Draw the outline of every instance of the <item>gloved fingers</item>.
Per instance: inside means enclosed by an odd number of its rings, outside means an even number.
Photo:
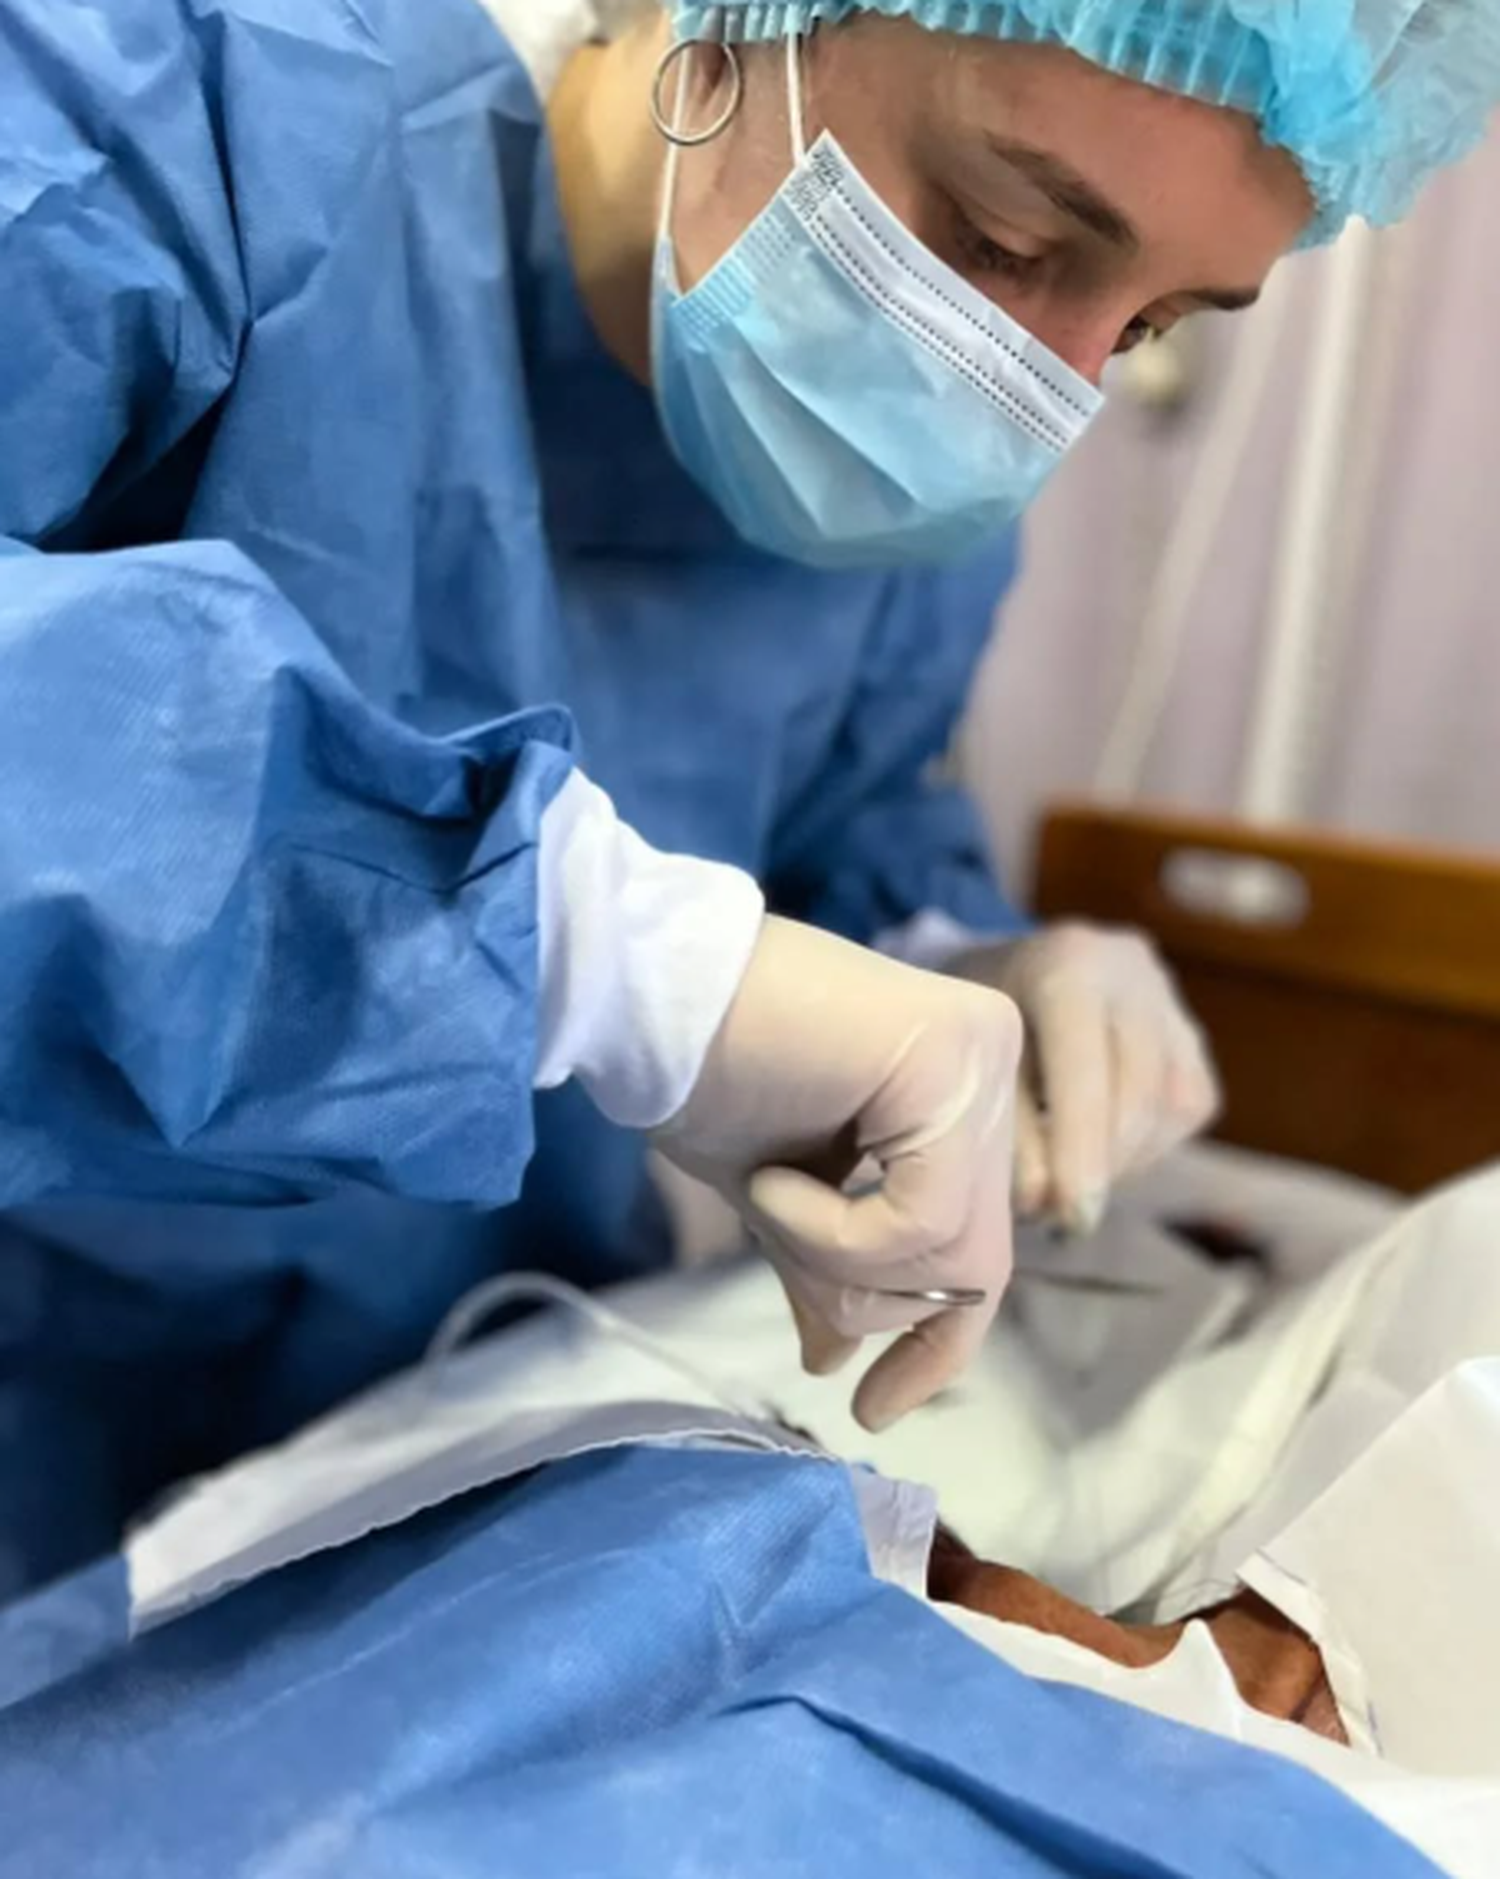
[[[774,1167],[757,1171],[748,1185],[751,1225],[779,1245],[782,1257],[826,1286],[859,1291],[884,1287],[911,1290],[959,1282],[937,1274],[947,1272],[946,1252],[962,1222],[970,1195],[959,1193],[959,1211],[949,1216],[953,1203],[946,1193],[922,1193],[918,1212],[894,1186],[896,1163],[891,1164],[881,1185],[850,1196],[798,1170]]]
[[[1110,1183],[1137,1166],[1137,1158],[1159,1137],[1168,1099],[1169,1057],[1164,1044],[1162,1014],[1147,1001],[1133,1001],[1116,1011],[1110,1030],[1113,1087],[1110,1126]]]
[[[1053,1207],[1062,1225],[1075,1232],[1092,1234],[1102,1217],[1110,1185],[1114,1071],[1106,999],[1098,984],[1084,974],[1060,973],[1039,987],[1029,1012],[1047,1106],[1047,1131]]]
[[[1184,1013],[1177,1012],[1167,1029],[1160,1088],[1153,1128],[1133,1153],[1128,1170],[1133,1173],[1149,1168],[1209,1127],[1219,1110],[1222,1093],[1204,1035]]]
[[[1189,1134],[1201,1132],[1216,1121],[1222,1109],[1223,1091],[1207,1034],[1187,1013],[1179,1012],[1180,1042],[1174,1052],[1168,1094],[1170,1111],[1186,1124]]]
[[[801,1277],[773,1256],[772,1263],[788,1300],[799,1339],[803,1368],[811,1375],[821,1377],[832,1376],[845,1367],[860,1347],[860,1337],[842,1335],[833,1328],[827,1309],[827,1298],[819,1300],[821,1288]]]
[[[773,1239],[799,1268],[822,1283],[857,1290],[974,1287],[995,1262],[984,1241],[1009,1244],[1014,1088],[1008,1080],[960,1105],[940,1134],[902,1146],[870,1151],[879,1159],[880,1181],[851,1190],[836,1188],[799,1170],[771,1166],[755,1173],[748,1184],[747,1198],[751,1227]]]
[[[999,1301],[985,1308],[947,1310],[930,1317],[910,1330],[878,1358],[859,1383],[854,1399],[854,1414],[862,1426],[873,1433],[882,1432],[949,1386],[970,1364],[987,1336]]]
[[[794,1271],[804,1299],[815,1284],[817,1310],[839,1335],[852,1337],[903,1328],[931,1315],[919,1300],[887,1298],[890,1291],[918,1292],[935,1288],[981,1290],[992,1308],[1009,1274],[1011,1251],[1012,1102],[1009,1088],[988,1093],[988,1112],[979,1123],[969,1114],[956,1129],[884,1160],[880,1185],[849,1195],[794,1169],[762,1169],[749,1183],[749,1201],[754,1229],[777,1247],[777,1264]]]
[[[1014,1138],[1014,1103],[998,1094],[981,1132],[982,1153],[968,1213],[952,1243],[945,1249],[941,1276],[929,1282],[942,1286],[970,1286],[986,1293],[983,1305],[943,1310],[917,1324],[876,1360],[856,1391],[854,1408],[857,1419],[874,1433],[889,1427],[952,1383],[979,1351],[995,1318],[1013,1267],[1013,1223],[1009,1206]]]
[[[1051,1188],[1051,1177],[1047,1139],[1044,1124],[1035,1098],[1023,1082],[1016,1093],[1014,1200],[1018,1216],[1029,1219],[1039,1217],[1047,1210]]]
[[[942,1307],[913,1298],[891,1297],[872,1287],[844,1286],[823,1281],[804,1269],[798,1269],[791,1255],[782,1250],[772,1258],[786,1290],[797,1293],[799,1308],[818,1324],[813,1355],[819,1357],[831,1341],[857,1348],[865,1339],[905,1331],[937,1313]],[[813,1374],[832,1374],[820,1368]]]

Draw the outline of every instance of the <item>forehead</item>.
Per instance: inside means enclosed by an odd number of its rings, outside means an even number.
[[[977,149],[996,139],[1053,155],[1119,208],[1158,255],[1182,242],[1192,250],[1180,259],[1216,279],[1263,271],[1297,239],[1313,211],[1313,200],[1292,157],[1265,144],[1253,118],[1109,74],[1060,47],[1011,45],[978,35],[934,33],[905,21],[875,20],[831,33],[826,51],[836,79],[840,66],[859,84],[858,67],[872,89],[895,73],[902,94],[927,117],[929,134],[955,146]]]

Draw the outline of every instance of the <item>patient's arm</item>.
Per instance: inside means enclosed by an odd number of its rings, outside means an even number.
[[[980,1560],[953,1532],[938,1523],[929,1560],[928,1591],[931,1598],[1065,1639],[1129,1668],[1145,1668],[1166,1658],[1179,1640],[1188,1620],[1161,1626],[1124,1625],[1096,1613],[1022,1571]],[[1193,1615],[1207,1625],[1245,1703],[1263,1713],[1299,1725],[1340,1744],[1348,1741],[1317,1645],[1273,1607],[1247,1589],[1230,1599]],[[814,1440],[783,1419],[782,1427]]]
[[[1100,1616],[1022,1572],[979,1560],[955,1536],[940,1527],[934,1544],[929,1571],[929,1592],[933,1598],[1066,1639],[1130,1668],[1143,1668],[1166,1658],[1181,1636],[1186,1622],[1162,1626],[1126,1626]],[[1347,1741],[1318,1647],[1271,1606],[1248,1590],[1195,1616],[1208,1626],[1245,1702],[1265,1714],[1299,1724],[1334,1741]]]

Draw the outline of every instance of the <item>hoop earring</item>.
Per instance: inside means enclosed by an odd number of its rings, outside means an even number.
[[[721,43],[720,48],[729,63],[731,78],[731,96],[721,115],[702,132],[690,133],[679,130],[668,119],[665,107],[665,86],[678,62],[703,42],[684,39],[672,45],[662,57],[653,82],[650,100],[651,117],[655,128],[667,143],[679,149],[699,148],[714,142],[730,127],[740,110],[744,95],[743,67],[737,50],[731,43]]]

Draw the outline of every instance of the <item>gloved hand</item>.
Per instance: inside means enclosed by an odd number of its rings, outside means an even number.
[[[804,1361],[820,1374],[838,1367],[868,1334],[908,1329],[862,1378],[854,1412],[870,1430],[886,1427],[949,1383],[976,1353],[994,1316],[1011,1270],[1010,1178],[1013,1102],[1021,1039],[1020,1021],[1009,1000],[947,978],[918,971],[805,927],[771,917],[687,1104],[655,1138],[668,1159],[722,1193],[741,1214],[783,1278],[802,1334]],[[944,1310],[878,1296],[872,1288],[976,1288],[987,1294],[984,1306]],[[880,1184],[844,1191],[857,1165],[878,1163]]]
[[[1221,1094],[1205,1040],[1148,940],[1134,933],[1063,923],[1028,938],[966,954],[949,968],[961,977],[1003,991],[1017,1003],[1026,1027],[1026,1054],[1016,1113],[1016,1204],[1022,1216],[1050,1216],[1074,1232],[1090,1233],[1100,1224],[1113,1184],[1123,1175],[1150,1165],[1206,1127],[1217,1113]]]

